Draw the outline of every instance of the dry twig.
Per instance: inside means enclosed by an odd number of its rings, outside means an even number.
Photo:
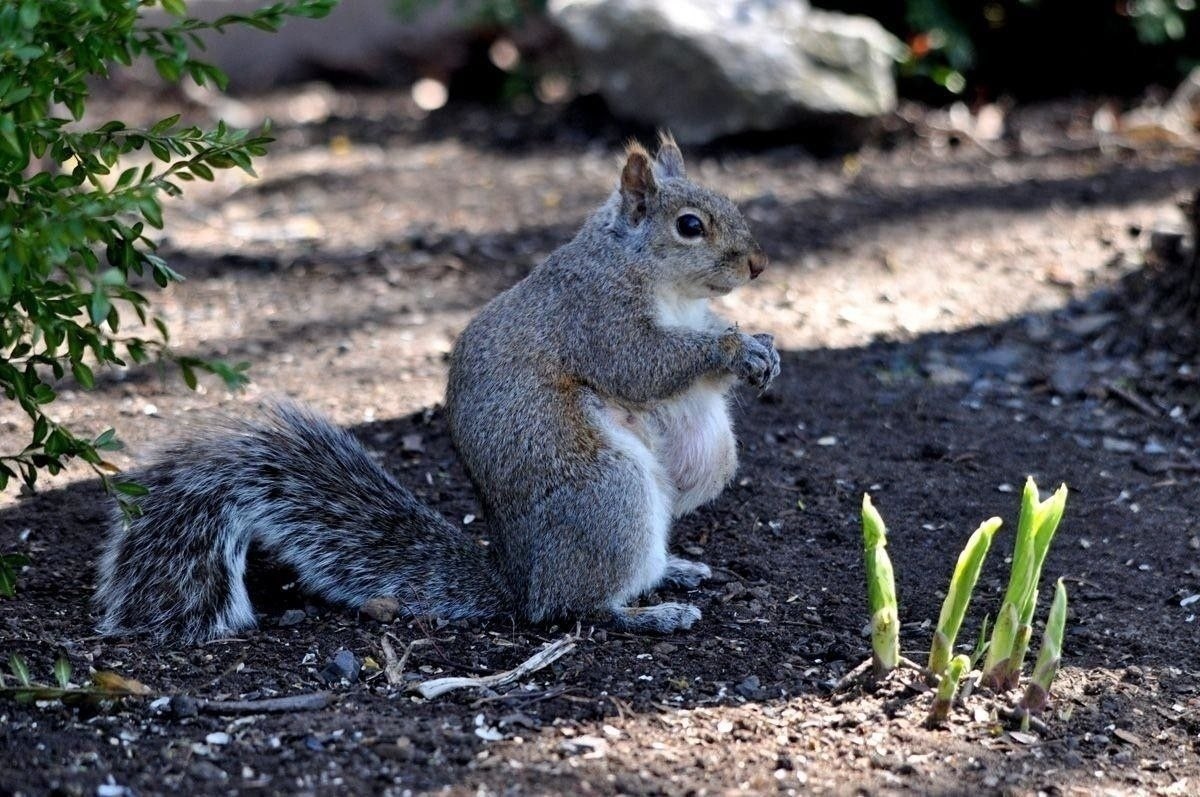
[[[417,684],[412,688],[425,698],[430,699],[461,688],[495,688],[509,684],[552,663],[574,649],[578,640],[578,636],[570,635],[548,645],[512,670],[481,677],[451,677],[434,679]]]

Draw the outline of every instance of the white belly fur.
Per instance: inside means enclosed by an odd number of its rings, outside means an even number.
[[[675,489],[674,516],[681,516],[712,500],[721,493],[734,474],[737,462],[736,442],[729,413],[724,382],[703,382],[677,398],[658,406],[648,414],[647,422],[654,440],[654,452]]]
[[[651,590],[661,582],[666,568],[667,548],[675,496],[670,478],[648,444],[647,429],[641,418],[620,407],[610,405],[597,413],[597,421],[610,446],[623,453],[638,466],[643,475],[642,482],[648,509],[644,522],[645,538],[641,540],[644,550],[624,589],[614,597],[613,606],[626,606],[635,597]]]

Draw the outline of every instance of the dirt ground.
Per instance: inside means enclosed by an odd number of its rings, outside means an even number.
[[[674,545],[713,566],[715,578],[687,595],[705,614],[691,631],[662,638],[580,627],[382,622],[306,601],[279,572],[252,573],[260,630],[191,649],[96,637],[89,605],[107,501],[87,472],[74,467],[30,496],[2,496],[0,550],[29,554],[16,599],[0,600],[0,658],[19,653],[43,683],[64,654],[82,683],[94,668],[141,680],[154,695],[91,708],[0,703],[0,794],[301,793],[901,793],[1195,794],[1200,791],[1200,501],[1194,328],[1164,313],[1163,270],[1143,265],[1149,237],[1200,182],[1195,150],[1130,148],[1095,138],[1087,124],[1098,102],[1027,109],[1010,115],[1008,137],[984,147],[908,123],[856,153],[816,159],[797,146],[691,152],[691,174],[739,200],[773,263],[762,279],[717,305],[746,328],[774,332],[783,355],[783,376],[765,396],[738,395],[741,471],[722,498],[678,523]],[[210,381],[195,393],[153,367],[110,374],[88,393],[64,387],[55,416],[91,433],[113,424],[128,446],[118,463],[208,411],[247,412],[265,395],[288,394],[314,405],[357,433],[398,477],[444,514],[488,534],[438,411],[451,341],[474,312],[566,239],[614,184],[621,131],[585,107],[525,117],[465,107],[423,118],[401,98],[382,92],[339,93],[319,87],[190,113],[275,118],[279,141],[253,181],[231,173],[171,204],[163,250],[189,281],[155,296],[181,351],[253,363],[251,388],[235,396]],[[1046,490],[1066,481],[1072,495],[1044,577],[1065,579],[1072,600],[1062,670],[1041,732],[1017,733],[996,714],[1015,697],[969,696],[944,730],[922,726],[931,698],[908,672],[879,690],[831,688],[869,652],[857,512],[867,490],[890,523],[906,654],[922,659],[956,555],[967,535],[991,514],[1005,518],[963,632],[964,645],[999,600],[1022,481],[1030,473]],[[569,633],[577,646],[549,667],[496,690],[465,690],[427,701],[384,677],[384,637],[404,660],[404,682],[505,671]],[[329,692],[326,708],[234,716],[202,702],[304,695]],[[135,120],[173,112],[139,98],[98,110]],[[354,681],[321,675],[342,649],[367,665]],[[0,442],[7,450],[24,439],[22,417],[0,406]]]

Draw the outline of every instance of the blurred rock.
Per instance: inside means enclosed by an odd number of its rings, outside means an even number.
[[[269,33],[246,26],[230,25],[223,34],[199,32],[206,48],[200,57],[227,72],[234,91],[256,91],[331,75],[356,78],[374,85],[406,84],[419,74],[447,77],[468,63],[471,44],[484,20],[478,9],[483,0],[445,0],[419,4],[419,10],[408,18],[399,14],[395,0],[349,0],[340,3],[323,19],[289,18],[277,33]],[[246,14],[270,4],[264,0],[193,0],[188,3],[188,16],[209,20],[227,14]],[[534,47],[553,34],[552,27],[532,17],[517,37],[522,47]],[[158,7],[143,11],[148,23],[161,25],[171,19]]]
[[[586,76],[595,83],[615,113],[646,123],[666,127],[684,142],[701,143],[724,135],[779,129],[806,123],[855,122],[888,113],[896,107],[893,61],[902,51],[902,44],[872,19],[812,9],[804,0],[696,0],[687,4],[652,0],[550,0],[550,18],[564,28],[576,48]]]
[[[1121,117],[1115,127],[1115,132],[1133,145],[1149,145],[1160,144],[1177,145],[1182,144],[1195,146],[1200,143],[1200,67],[1194,67],[1187,77],[1182,81],[1164,105],[1148,105],[1136,108]]]

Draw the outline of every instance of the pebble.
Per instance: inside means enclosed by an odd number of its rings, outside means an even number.
[[[394,597],[382,596],[369,599],[359,608],[362,613],[379,622],[390,623],[396,618],[400,610],[399,603]]]
[[[279,627],[287,627],[297,625],[307,618],[305,611],[297,609],[289,609],[282,614],[278,622]]]
[[[210,745],[216,745],[218,746],[230,744],[231,738],[227,732],[214,732],[209,734],[205,738],[205,742]]]
[[[177,695],[170,698],[169,707],[171,712],[175,717],[182,718],[187,718],[197,716],[199,711],[198,704],[194,698],[184,695]]]
[[[1135,453],[1139,450],[1139,446],[1135,442],[1106,436],[1102,440],[1102,446],[1105,451],[1116,453]]]
[[[756,699],[760,697],[762,692],[760,679],[756,675],[751,675],[745,678],[734,687],[734,691],[738,694],[748,699]]]
[[[1160,442],[1154,438],[1149,438],[1143,447],[1143,453],[1154,456],[1168,454],[1168,449]]]
[[[342,649],[329,659],[324,668],[318,672],[318,677],[327,684],[337,683],[342,680],[353,682],[357,681],[361,670],[361,663],[350,651]]]
[[[213,781],[223,781],[228,779],[228,774],[219,766],[210,761],[202,760],[198,760],[189,765],[189,773],[200,780]]]
[[[1091,380],[1091,376],[1086,359],[1080,356],[1064,358],[1056,365],[1049,378],[1050,385],[1055,392],[1064,398],[1073,397],[1084,393]]]

